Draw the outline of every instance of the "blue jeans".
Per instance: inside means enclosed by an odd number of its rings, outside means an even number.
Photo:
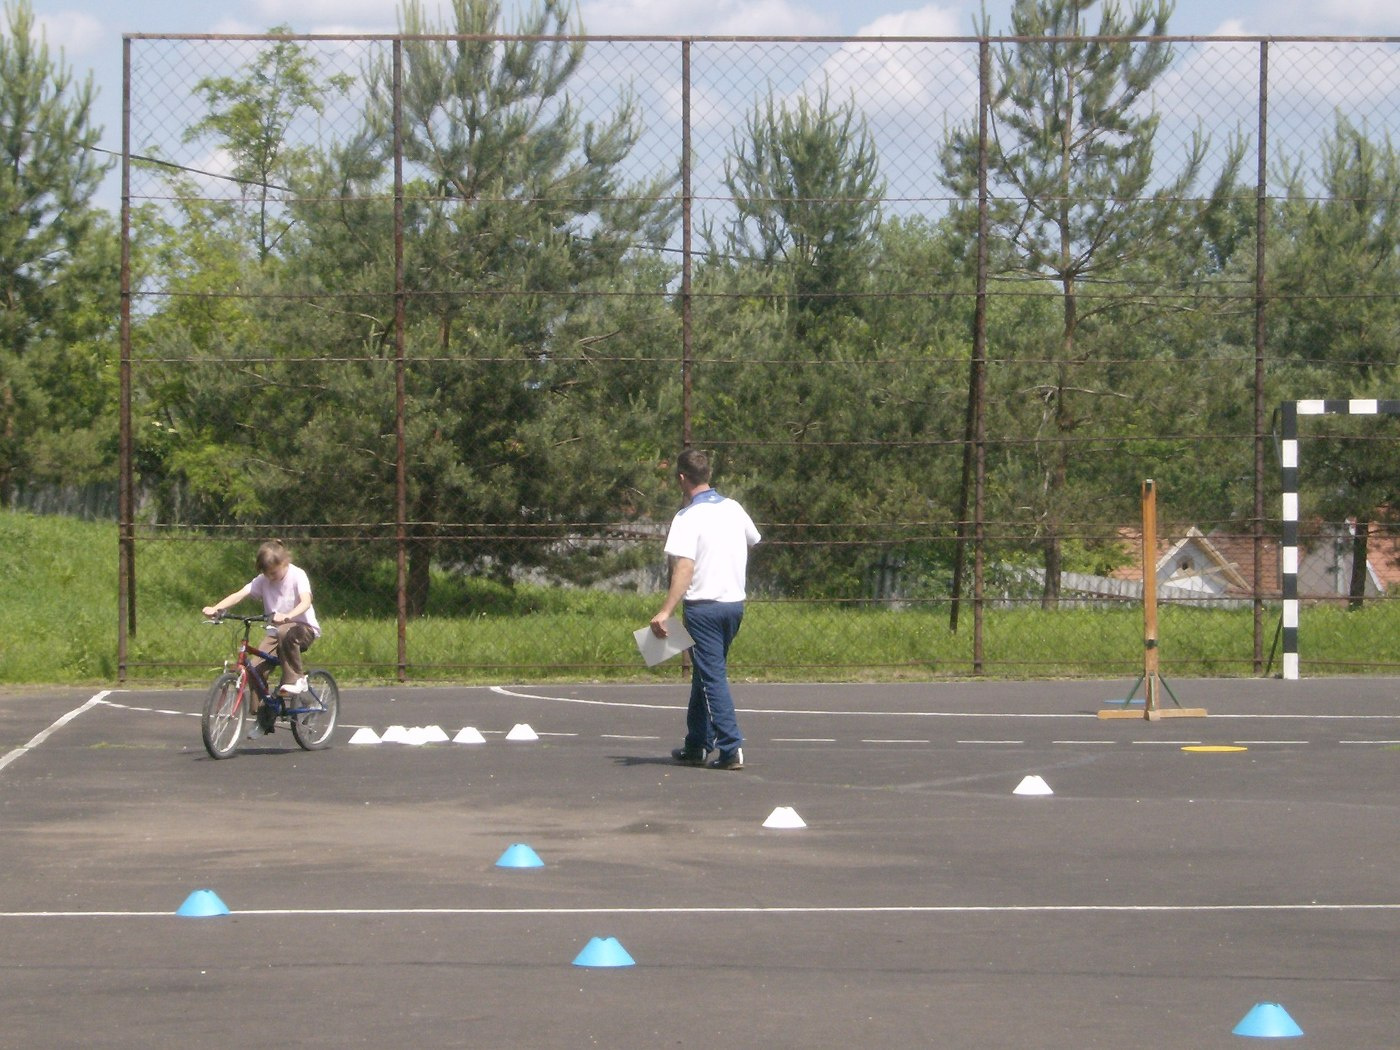
[[[744,741],[738,726],[727,675],[727,652],[741,625],[744,609],[744,602],[684,602],[684,625],[695,642],[691,652],[693,668],[687,719],[686,747],[692,749],[719,750],[726,754],[740,747]]]

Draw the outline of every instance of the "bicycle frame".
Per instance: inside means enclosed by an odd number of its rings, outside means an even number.
[[[237,617],[244,623],[244,635],[240,641],[234,665],[239,674],[238,691],[238,704],[244,703],[247,687],[251,683],[254,695],[264,704],[271,708],[278,717],[321,711],[323,707],[320,699],[311,692],[303,694],[311,699],[315,706],[292,706],[291,698],[285,698],[269,686],[267,672],[281,663],[276,654],[266,652],[250,643],[250,637],[253,624],[269,622],[264,615],[253,617]],[[259,657],[263,662],[261,668],[248,658]]]
[[[251,715],[257,715],[259,732],[251,735],[260,736],[273,731],[272,722],[286,720],[297,745],[307,751],[321,750],[328,746],[339,717],[339,690],[333,676],[323,668],[309,668],[306,677],[306,689],[300,693],[285,697],[269,683],[269,668],[282,665],[276,654],[257,647],[250,640],[253,625],[270,623],[267,614],[235,618],[245,626],[234,660],[224,660],[223,672],[215,679],[206,699],[201,720],[201,732],[206,750],[215,760],[230,758],[237,754],[244,721]],[[257,712],[249,710],[260,700],[261,706]],[[222,615],[205,622],[221,623]]]

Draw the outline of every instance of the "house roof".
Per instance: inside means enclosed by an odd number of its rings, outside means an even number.
[[[1251,535],[1216,531],[1206,535],[1193,525],[1182,530],[1176,529],[1160,533],[1157,538],[1155,565],[1160,579],[1163,569],[1189,548],[1200,552],[1206,562],[1204,570],[1217,576],[1223,582],[1225,594],[1237,596],[1253,596],[1253,539]],[[1129,579],[1142,579],[1141,553],[1142,535],[1140,530],[1125,527],[1118,530],[1118,535],[1134,556],[1132,562],[1113,571],[1112,576]],[[1278,543],[1265,537],[1263,556],[1263,590],[1265,594],[1282,592],[1278,574]]]
[[[1194,525],[1184,528],[1170,528],[1158,534],[1156,564],[1160,575],[1163,566],[1170,563],[1171,558],[1193,541],[1226,581],[1226,593],[1235,596],[1252,596],[1254,592],[1254,536],[1244,531],[1215,530],[1204,535]],[[1400,588],[1400,535],[1390,530],[1382,531],[1373,527],[1368,540],[1368,563],[1382,589]],[[1278,539],[1267,535],[1263,540],[1261,555],[1260,593],[1268,598],[1282,594],[1280,544]],[[1117,534],[1134,557],[1132,562],[1111,572],[1112,577],[1137,580],[1141,579],[1141,530],[1121,527]],[[1303,529],[1304,535],[1321,536],[1327,527],[1317,522],[1314,527]]]

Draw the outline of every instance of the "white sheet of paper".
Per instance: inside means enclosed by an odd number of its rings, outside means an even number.
[[[633,633],[639,651],[648,666],[653,666],[680,653],[694,645],[693,640],[678,617],[671,617],[666,621],[667,637],[659,638],[653,634],[649,624]]]

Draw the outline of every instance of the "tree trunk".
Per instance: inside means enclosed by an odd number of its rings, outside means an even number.
[[[430,569],[433,544],[430,538],[415,538],[409,542],[408,549],[407,583],[406,592],[407,616],[414,618],[420,617],[425,613],[430,590]]]
[[[1058,606],[1060,595],[1060,583],[1062,572],[1061,541],[1059,535],[1053,531],[1045,536],[1043,545],[1045,572],[1045,582],[1041,604],[1043,609],[1052,609]]]
[[[1369,521],[1358,520],[1355,525],[1352,538],[1352,560],[1349,589],[1348,609],[1359,609],[1363,607],[1367,577]]]
[[[0,390],[0,507],[8,507],[14,474],[12,461],[7,450],[14,447],[14,426],[15,404],[12,388],[7,382]]]

